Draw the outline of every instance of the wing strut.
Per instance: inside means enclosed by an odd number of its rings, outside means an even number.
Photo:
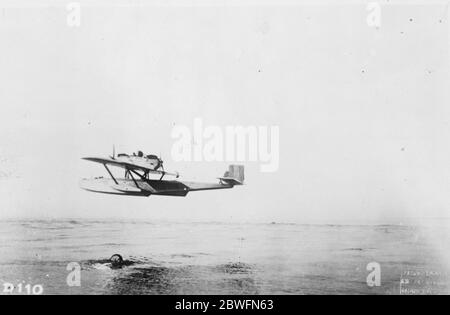
[[[132,172],[133,173],[143,180],[145,181],[146,178],[144,178],[146,177],[140,174],[134,170],[130,170],[130,176]]]
[[[111,177],[117,186],[118,184],[118,183],[116,179],[115,179],[113,175],[109,169],[106,164],[103,164],[106,169]]]
[[[138,189],[141,189],[138,184],[132,173],[130,172],[129,174],[131,177],[134,183]]]

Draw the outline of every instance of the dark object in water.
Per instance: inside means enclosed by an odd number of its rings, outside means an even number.
[[[364,251],[364,249],[362,248],[347,248],[343,250],[350,251]]]
[[[110,261],[113,267],[119,267],[123,265],[123,260],[122,256],[118,254],[113,254],[115,255],[111,256]]]

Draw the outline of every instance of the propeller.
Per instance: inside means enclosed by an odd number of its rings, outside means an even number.
[[[164,168],[164,160],[163,162],[161,151],[160,154],[159,160],[160,166],[163,172],[165,171]]]
[[[116,155],[115,152],[115,145],[113,145],[113,155],[110,157],[114,160]]]

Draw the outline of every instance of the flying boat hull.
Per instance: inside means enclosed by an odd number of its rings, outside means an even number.
[[[196,191],[212,190],[233,188],[234,185],[222,183],[201,183],[173,180],[144,180],[122,179],[116,179],[116,183],[113,179],[103,178],[96,178],[92,179],[85,179],[81,181],[80,185],[82,189],[92,192],[117,195],[140,196],[147,197],[151,195],[176,196],[185,197],[189,192]]]

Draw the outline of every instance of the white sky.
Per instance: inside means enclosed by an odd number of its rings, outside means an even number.
[[[19,217],[123,218],[152,220],[325,222],[337,221],[400,221],[425,217],[449,217],[450,196],[449,15],[444,1],[426,5],[394,5],[406,1],[382,2],[382,26],[378,29],[367,27],[366,1],[348,1],[340,5],[305,5],[312,2],[290,1],[290,5],[188,6],[126,5],[140,2],[116,1],[117,6],[82,6],[81,27],[73,28],[66,26],[66,1],[48,1],[32,7],[25,1],[0,1],[0,218]],[[195,117],[201,117],[206,125],[280,125],[280,170],[275,173],[259,173],[259,164],[246,164],[246,186],[227,191],[192,193],[185,198],[158,197],[138,198],[90,194],[79,189],[78,181],[84,177],[105,175],[103,167],[80,160],[82,156],[109,155],[115,143],[120,151],[132,152],[138,149],[163,155],[166,168],[179,171],[190,178],[208,177],[212,180],[223,173],[229,163],[175,163],[169,159],[173,141],[170,136],[174,124],[192,125]]]

